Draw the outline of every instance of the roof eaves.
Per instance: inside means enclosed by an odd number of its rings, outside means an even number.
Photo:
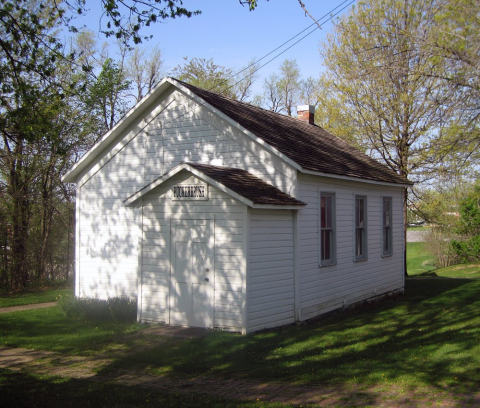
[[[361,182],[370,184],[390,186],[401,187],[410,187],[415,184],[407,179],[408,183],[404,183],[390,182],[376,180],[370,179],[363,177],[356,177],[350,176],[338,175],[334,173],[329,173],[310,170],[301,167],[300,171],[301,173],[314,175],[331,178],[344,180],[351,181]]]
[[[253,204],[251,207],[255,209],[276,210],[301,210],[308,204],[304,203],[303,204],[295,205],[282,205],[262,204]]]

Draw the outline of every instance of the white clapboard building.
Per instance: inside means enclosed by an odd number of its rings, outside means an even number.
[[[404,287],[403,190],[409,181],[314,124],[312,107],[299,107],[299,118],[291,118],[221,96],[167,77],[70,169],[63,180],[77,185],[76,218],[76,296],[104,298],[123,295],[138,298],[138,319],[143,322],[163,322],[167,324],[215,328],[246,333],[305,320],[326,312],[392,291],[402,291]]]

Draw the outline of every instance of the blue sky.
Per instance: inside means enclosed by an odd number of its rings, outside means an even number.
[[[244,66],[254,57],[259,59],[313,23],[310,17],[306,17],[297,0],[259,0],[258,8],[251,13],[246,6],[240,5],[238,0],[184,0],[184,7],[193,10],[198,9],[202,11],[201,15],[190,18],[181,18],[154,25],[143,33],[154,36],[151,40],[143,44],[147,47],[157,44],[161,50],[166,66],[171,69],[183,62],[183,57],[213,59],[216,64],[238,69]],[[259,92],[264,78],[276,70],[286,58],[297,60],[303,77],[317,77],[323,68],[319,50],[319,43],[332,28],[332,23],[328,22],[319,29],[259,71],[260,77],[257,81],[254,91]],[[321,0],[302,0],[309,12],[319,19],[344,1],[342,0],[325,1]],[[98,32],[100,10],[95,9],[97,2],[87,2],[92,11],[88,14],[88,27]]]

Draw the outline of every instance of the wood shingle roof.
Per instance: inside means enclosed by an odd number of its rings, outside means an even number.
[[[225,97],[219,94],[201,89],[181,81],[175,80],[198,96],[210,105],[224,114],[244,128],[295,162],[304,170],[395,184],[412,184],[409,180],[372,158],[316,125],[312,125],[307,122],[270,111]]]
[[[269,205],[305,206],[306,204],[262,180],[243,169],[208,165],[195,163],[186,163],[238,194],[253,202],[254,204]]]

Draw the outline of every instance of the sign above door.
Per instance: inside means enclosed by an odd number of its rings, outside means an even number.
[[[208,184],[193,184],[189,185],[185,184],[179,185],[173,185],[172,190],[172,200],[208,200]]]

